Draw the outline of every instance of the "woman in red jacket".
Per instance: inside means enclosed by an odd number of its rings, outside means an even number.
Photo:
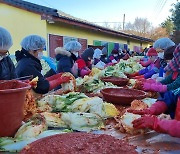
[[[89,48],[85,50],[80,57],[76,62],[78,66],[79,73],[78,73],[79,75],[77,76],[84,77],[85,75],[89,75],[91,71],[92,67],[92,65],[93,61],[92,63],[94,53],[94,49],[93,48]]]

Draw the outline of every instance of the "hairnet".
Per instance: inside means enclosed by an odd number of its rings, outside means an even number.
[[[161,38],[157,40],[156,40],[153,45],[154,50],[155,49],[159,49],[157,48],[161,49],[165,49],[164,50],[169,47],[172,46],[176,45],[175,44],[171,39],[167,38]]]
[[[9,49],[12,45],[13,44],[11,35],[10,34],[5,28],[1,27],[0,28],[0,50],[9,50]]]
[[[30,35],[26,37],[21,41],[21,44],[22,48],[23,48],[28,51],[31,51],[29,50],[33,51],[41,49],[45,49],[46,45],[46,42],[44,38],[40,36],[36,35]]]
[[[101,50],[97,48],[97,49],[94,50],[93,58],[100,59],[102,54],[102,51]]]
[[[105,55],[107,55],[108,54],[107,49],[105,46],[102,50],[102,54]]]
[[[71,41],[66,44],[65,45],[65,49],[69,51],[77,51],[81,50],[81,44],[77,41]]]

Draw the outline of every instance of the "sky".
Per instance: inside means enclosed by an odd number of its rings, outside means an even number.
[[[136,17],[141,18],[147,18],[148,21],[152,23],[152,25],[156,27],[157,26],[161,23],[166,20],[167,17],[171,15],[170,11],[168,11],[172,8],[173,8],[172,4],[177,2],[177,0],[24,0],[34,3],[57,9],[62,11],[75,17],[83,19],[97,24],[102,25],[106,22],[107,22],[112,25],[122,24],[123,22],[123,17],[125,13],[125,23],[129,22],[133,23]]]

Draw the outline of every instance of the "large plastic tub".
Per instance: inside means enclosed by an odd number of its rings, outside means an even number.
[[[133,100],[138,99],[142,99],[146,97],[146,93],[142,91],[133,89],[121,88],[104,88],[106,89],[102,89],[101,92],[105,101],[110,102],[115,104],[124,105],[130,105]]]
[[[12,81],[0,81],[0,137],[9,136],[13,136],[21,125],[23,118],[23,111],[25,99],[26,92],[30,87],[30,85],[24,82],[15,80],[10,80]]]

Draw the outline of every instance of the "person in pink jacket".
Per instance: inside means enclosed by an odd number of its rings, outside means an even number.
[[[157,102],[153,104],[150,108],[142,110],[129,110],[127,111],[136,114],[142,115],[142,117],[133,121],[133,127],[137,129],[139,129],[148,128],[156,131],[160,133],[165,133],[170,135],[174,137],[180,137],[180,86],[179,88],[173,91],[169,91],[163,94],[163,97],[157,100]],[[170,120],[161,120],[155,115],[159,115],[162,113],[169,113],[172,119]]]

